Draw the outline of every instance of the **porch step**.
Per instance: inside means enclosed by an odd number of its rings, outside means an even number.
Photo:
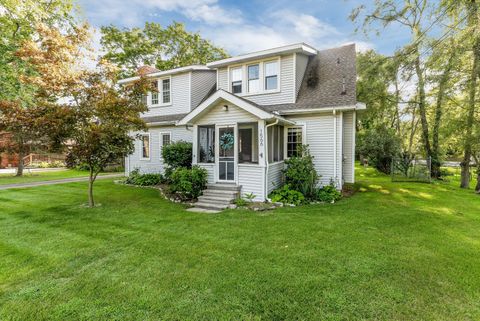
[[[203,195],[199,197],[197,202],[194,204],[194,208],[201,209],[219,211],[226,209],[240,194],[241,186],[233,184],[221,183],[216,184],[207,184],[207,189],[203,191]]]

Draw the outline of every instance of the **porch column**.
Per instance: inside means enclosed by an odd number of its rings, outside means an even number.
[[[198,140],[198,126],[196,125],[193,126],[192,145],[192,164],[195,165],[199,162],[197,160],[197,156],[198,146],[197,148]]]
[[[259,120],[258,123],[258,154],[259,152],[258,158],[259,166],[264,167],[266,166],[266,147],[265,136],[266,138],[265,131],[265,121],[263,120]]]

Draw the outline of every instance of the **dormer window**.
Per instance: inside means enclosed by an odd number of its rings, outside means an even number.
[[[171,81],[170,77],[168,78],[161,79],[153,82],[153,86],[158,89],[157,90],[156,92],[151,92],[150,97],[150,102],[152,106],[157,106],[170,105],[171,101]]]
[[[240,66],[239,68],[235,68],[231,70],[231,79],[232,79],[231,83],[232,93],[237,94],[242,93],[242,69]]]
[[[269,61],[271,62],[267,62],[264,64],[265,76],[265,82],[264,86],[266,91],[279,89],[278,88],[278,61]]]
[[[157,105],[159,102],[159,95],[158,91],[153,91],[151,95],[151,104],[153,105]],[[152,84],[152,87],[158,90],[158,81],[154,81]]]
[[[250,93],[254,93],[259,91],[260,89],[260,71],[259,66],[260,65],[257,64],[253,65],[249,65],[248,68],[248,92]]]

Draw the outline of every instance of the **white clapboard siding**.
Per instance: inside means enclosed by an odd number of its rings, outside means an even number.
[[[293,54],[285,56],[282,56],[280,60],[280,91],[272,93],[263,93],[255,95],[243,95],[243,97],[256,103],[262,105],[267,105],[289,103],[293,103],[295,94],[294,56]],[[218,71],[218,88],[226,91],[230,91],[228,80],[228,68],[220,68]],[[246,88],[246,79],[244,79],[244,88]]]
[[[219,68],[217,71],[218,75],[217,76],[217,87],[218,89],[222,89],[226,91],[230,91],[229,87],[228,78],[228,67],[223,67],[225,68]]]
[[[354,112],[352,111],[348,112],[344,112],[343,115],[343,176],[344,182],[349,183],[354,183],[354,153],[355,135]]]
[[[258,121],[258,118],[246,111],[234,105],[228,104],[228,110],[224,110],[225,103],[220,103],[209,110],[196,122],[198,125],[215,124],[219,125],[226,124],[234,124],[242,122],[254,122]]]
[[[198,166],[207,170],[207,179],[208,183],[215,183],[215,166],[217,166],[213,163],[209,164],[203,163],[199,163]]]
[[[265,178],[265,168],[260,166],[245,165],[239,164],[238,167],[238,185],[242,186],[241,192],[243,197],[248,193],[253,193],[255,196],[255,201],[264,201],[266,196],[263,190],[263,182]]]
[[[135,142],[135,149],[133,153],[127,157],[125,170],[127,175],[136,168],[139,168],[141,173],[163,173],[164,169],[164,164],[161,155],[161,146],[160,133],[170,133],[172,142],[181,140],[191,142],[192,140],[192,129],[187,130],[185,127],[178,127],[171,126],[167,127],[161,127],[149,128],[148,132],[150,133],[150,159],[146,160],[141,158],[141,142],[138,138]]]
[[[342,172],[343,164],[342,158],[343,156],[343,113],[337,113],[336,118],[337,122],[336,129],[337,127],[336,144],[337,144],[336,149],[337,155],[336,160],[337,164],[336,169],[336,175],[335,179],[337,186],[341,188],[343,184],[343,170]]]
[[[267,194],[270,194],[273,190],[278,188],[282,186],[284,181],[283,176],[284,162],[282,162],[284,161],[272,164],[269,165],[268,170],[267,192]]]
[[[171,80],[171,104],[166,106],[161,106],[155,107],[149,106],[149,110],[141,116],[147,117],[154,116],[161,116],[166,115],[187,113],[191,110],[190,97],[189,93],[190,91],[190,76],[188,72],[184,73],[172,75]]]
[[[303,81],[306,69],[308,62],[309,57],[303,54],[296,54],[296,67],[295,94],[297,96],[301,86],[302,81]]]
[[[216,72],[213,70],[209,71],[193,71],[191,74],[191,96],[192,94],[191,103],[191,109],[193,109],[199,105],[201,101],[205,98],[206,95],[216,83]]]
[[[322,114],[306,115],[292,116],[288,118],[294,120],[297,122],[306,124],[306,142],[309,146],[311,154],[314,158],[314,164],[318,174],[321,175],[320,182],[321,185],[329,184],[331,180],[335,180],[334,169],[334,128],[333,115],[329,113]],[[337,171],[341,171],[341,167],[337,167]]]

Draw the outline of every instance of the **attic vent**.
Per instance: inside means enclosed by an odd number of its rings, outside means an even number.
[[[343,76],[342,83],[342,91],[341,93],[342,95],[346,95],[347,94],[346,89],[346,81],[345,76]]]

